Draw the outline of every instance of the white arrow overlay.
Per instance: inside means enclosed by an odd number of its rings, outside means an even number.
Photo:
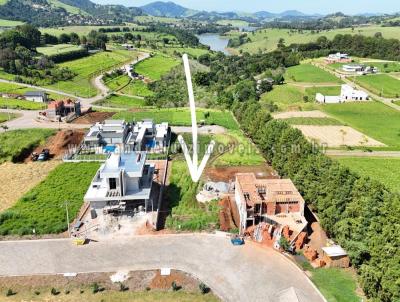
[[[199,166],[198,165],[198,136],[195,103],[190,68],[187,54],[184,54],[182,58],[183,58],[184,67],[188,91],[190,108],[192,125],[192,133],[193,153],[193,157],[191,158],[188,148],[182,136],[180,135],[178,136],[178,140],[182,148],[189,170],[193,182],[198,182],[209,158],[210,158],[212,152],[215,145],[213,139],[207,147],[205,154]]]

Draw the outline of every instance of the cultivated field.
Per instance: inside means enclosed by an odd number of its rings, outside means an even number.
[[[277,48],[277,45],[280,38],[284,38],[286,46],[295,43],[305,43],[317,40],[319,36],[325,36],[329,39],[333,39],[338,34],[353,34],[351,35],[359,34],[367,36],[372,36],[377,32],[381,32],[384,38],[391,38],[400,39],[400,33],[397,27],[366,26],[362,27],[348,28],[330,30],[315,32],[317,31],[302,30],[301,33],[287,29],[262,29],[248,35],[252,42],[244,44],[234,50],[238,51],[241,50],[256,54],[259,50],[264,51],[271,51]],[[229,36],[236,36],[242,33],[232,32]]]
[[[367,176],[386,185],[390,189],[396,191],[400,191],[400,159],[396,158],[381,158],[371,157],[367,158],[361,157],[338,157],[334,158],[344,165],[348,167],[353,171],[358,173],[363,176]]]
[[[390,98],[400,98],[400,80],[397,79],[386,74],[379,74],[377,75],[372,75],[360,76],[354,77],[356,83],[372,92],[377,95]]]
[[[58,161],[48,161],[44,162],[30,162],[22,164],[16,164],[7,162],[0,165],[0,177],[2,180],[2,184],[0,187],[0,213],[14,205],[16,201],[31,189],[45,179],[50,172],[61,162]]]
[[[52,45],[41,47],[37,47],[37,50],[38,52],[48,56],[60,53],[72,51],[82,49],[82,48],[76,45],[70,44],[58,44],[56,45]]]
[[[302,131],[302,132],[307,138],[320,144],[332,148],[344,146],[354,146],[377,147],[384,147],[384,144],[371,138],[356,130],[350,127],[346,126],[321,126],[299,125],[295,125],[294,127]]]
[[[65,163],[58,166],[49,174],[45,180],[41,182],[27,193],[13,206],[0,215],[0,235],[12,235],[10,234],[22,235],[32,234],[33,228],[37,234],[61,233],[67,229],[66,221],[65,202],[68,202],[70,222],[75,218],[83,202],[84,195],[96,171],[99,167],[99,163]]]
[[[95,96],[98,92],[92,85],[90,81],[93,78],[97,75],[122,64],[131,61],[137,57],[137,52],[122,50],[114,50],[112,51],[100,52],[90,56],[59,64],[62,67],[67,67],[77,74],[72,80],[66,81],[61,81],[52,85],[48,85],[47,87],[67,92],[78,96],[87,97]]]
[[[307,125],[324,126],[328,126],[332,125],[339,126],[344,124],[340,122],[335,119],[327,117],[320,118],[300,117],[295,117],[291,118],[288,118],[284,121],[292,125]]]
[[[180,126],[191,126],[191,120],[189,108],[173,108],[171,109],[144,109],[141,111],[130,112],[130,111],[119,112],[113,116],[113,119],[124,119],[127,121],[136,121],[148,118],[153,119],[155,123],[167,122],[171,125]],[[238,130],[238,126],[230,111],[223,111],[208,109],[196,108],[196,114],[198,124],[202,119],[208,125],[219,125],[231,130]]]
[[[331,104],[320,106],[320,109],[336,119],[373,138],[391,147],[396,149],[400,148],[399,130],[400,128],[400,112],[385,105],[378,102],[368,102],[366,103],[355,103]]]
[[[140,74],[153,80],[160,80],[161,76],[169,72],[173,67],[177,66],[181,62],[176,59],[158,54],[153,57],[146,60],[142,61],[135,66],[135,71]]]
[[[327,118],[328,116],[327,114],[321,111],[317,110],[312,110],[314,111],[294,111],[284,112],[280,113],[272,114],[275,119],[281,119],[300,118]]]
[[[342,81],[335,76],[317,67],[310,64],[302,64],[296,66],[290,67],[287,69],[285,77],[287,81],[288,80],[296,82],[317,83],[341,83]]]

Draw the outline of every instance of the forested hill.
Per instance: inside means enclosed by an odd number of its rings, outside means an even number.
[[[132,7],[128,8],[121,5],[102,5],[96,4],[88,0],[9,0],[0,6],[0,19],[27,22],[38,26],[75,25],[87,25],[85,24],[95,25],[118,24],[122,22],[128,22],[133,21],[133,17],[144,14],[140,8]]]
[[[153,16],[172,17],[187,17],[195,14],[197,11],[183,7],[183,6],[176,4],[172,2],[164,2],[158,1],[156,2],[150,3],[141,7],[142,10],[146,13]]]

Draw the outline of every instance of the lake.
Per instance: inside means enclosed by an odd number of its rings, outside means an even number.
[[[229,39],[228,37],[220,36],[219,34],[211,33],[204,33],[206,34],[197,35],[201,44],[207,45],[211,47],[209,48],[214,51],[220,51],[226,54],[227,55],[229,55],[229,53],[226,49],[227,45],[228,45]]]

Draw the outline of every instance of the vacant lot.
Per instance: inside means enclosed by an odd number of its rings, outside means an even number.
[[[292,86],[287,84],[282,85],[274,86],[273,90],[269,92],[265,93],[261,96],[261,102],[273,103],[277,105],[280,111],[293,110],[298,110],[301,108],[306,110],[311,108],[312,110],[313,104],[309,103],[305,103],[303,98],[304,94],[300,88]]]
[[[37,47],[37,50],[38,52],[48,56],[60,53],[72,51],[82,49],[82,48],[76,45],[70,44],[58,44],[56,45],[52,45],[41,47]]]
[[[10,109],[29,110],[38,110],[46,108],[46,104],[40,103],[30,101],[14,99],[4,98],[0,98],[0,108]]]
[[[377,95],[390,98],[400,98],[400,80],[395,79],[395,78],[385,74],[379,74],[377,75],[372,75],[360,76],[354,77],[356,83],[372,92]]]
[[[355,103],[333,104],[326,105],[319,107],[324,111],[336,119],[381,142],[393,148],[400,148],[400,141],[399,137],[400,129],[400,112],[397,111],[385,105],[378,102],[367,102],[365,103]]]
[[[0,212],[2,212],[15,204],[15,202],[36,185],[46,178],[46,176],[61,162],[57,161],[49,161],[45,162],[31,162],[22,164],[4,163],[0,165],[0,179],[2,179],[2,184],[0,187]]]
[[[14,162],[22,160],[29,155],[32,150],[36,147],[45,142],[46,139],[55,133],[55,130],[45,129],[27,129],[25,130],[16,130],[4,132],[0,134],[0,163],[7,161],[14,161]]]
[[[335,157],[335,159],[352,170],[363,176],[367,176],[371,178],[381,182],[386,185],[390,189],[396,191],[400,191],[400,159],[396,158],[379,158],[342,157]]]
[[[15,84],[10,83],[6,83],[0,82],[0,93],[8,93],[19,94],[23,94],[28,91],[39,91],[36,89],[34,89]],[[50,92],[49,97],[53,99],[66,98],[63,96],[57,94],[51,93]],[[12,80],[14,76],[12,75],[11,81]],[[4,98],[0,98],[1,101]],[[2,76],[3,75],[0,75],[1,78]],[[1,70],[0,73],[1,74]]]
[[[319,126],[299,125],[295,125],[294,127],[301,130],[304,135],[309,139],[315,141],[319,144],[323,144],[328,147],[355,146],[380,147],[386,146],[380,142],[375,140],[352,128],[347,126]]]
[[[118,66],[125,62],[132,60],[137,57],[137,53],[132,51],[120,50],[114,50],[112,51],[100,52],[90,56],[59,64],[62,67],[67,67],[77,74],[71,81],[61,81],[47,87],[64,91],[78,96],[87,97],[96,96],[97,91],[90,82],[92,78],[101,73]]]
[[[66,220],[65,202],[68,202],[69,214],[70,221],[73,221],[82,205],[84,195],[96,171],[99,167],[99,163],[65,163],[60,165],[51,172],[46,179],[28,192],[12,207],[7,210],[0,215],[0,235],[7,235],[13,234],[22,235],[32,234],[33,229],[38,234],[48,234],[61,233],[67,229]]]
[[[153,95],[153,93],[143,81],[137,80],[133,80],[126,86],[119,91],[120,92],[124,94],[138,96],[144,97]]]
[[[135,67],[135,71],[140,74],[153,80],[160,80],[162,75],[167,73],[175,66],[179,65],[180,62],[176,59],[163,55],[157,54],[155,56],[140,62]]]
[[[325,118],[329,117],[327,114],[318,110],[313,110],[311,111],[291,111],[279,113],[272,114],[275,119],[280,119],[299,118]]]
[[[310,64],[303,64],[294,66],[287,69],[286,74],[287,79],[295,82],[318,83],[341,83],[341,80],[335,76],[317,67]]]
[[[150,109],[141,111],[131,112],[129,111],[119,112],[113,116],[113,119],[124,119],[127,121],[136,121],[149,118],[154,120],[157,123],[166,122],[176,126],[190,126],[191,124],[190,110],[187,108],[174,108],[170,109]],[[208,125],[219,125],[229,129],[235,130],[239,129],[237,124],[230,111],[224,111],[196,108],[196,114],[198,124],[202,119]]]
[[[107,98],[97,102],[94,104],[108,107],[127,108],[140,108],[144,106],[145,106],[145,102],[143,99],[131,96],[119,95],[114,94],[108,97]]]

